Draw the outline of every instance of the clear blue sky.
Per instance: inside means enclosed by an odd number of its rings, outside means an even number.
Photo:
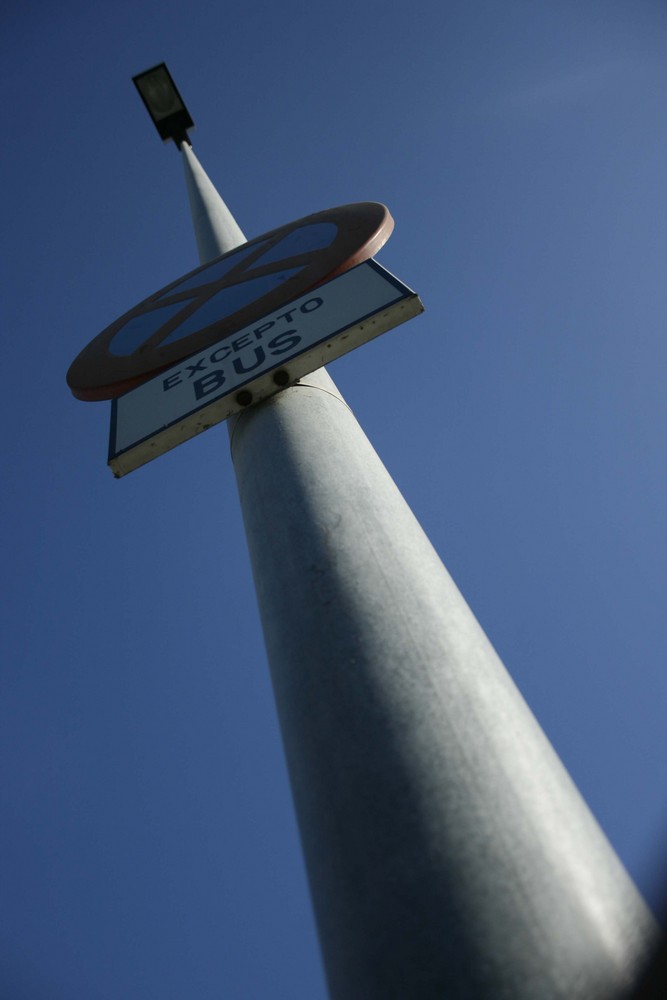
[[[197,124],[193,147],[249,237],[333,204],[370,199],[389,205],[397,228],[378,260],[421,294],[427,313],[332,365],[332,373],[641,890],[656,907],[666,885],[667,775],[665,370],[667,357],[667,10],[658,0],[474,0],[204,3],[200,2],[8,2],[1,17],[3,249],[3,541],[5,584],[0,731],[2,772],[0,994],[14,1000],[323,1000],[325,991],[261,637],[226,432],[218,427],[119,482],[105,468],[109,405],[77,403],[65,385],[65,371],[82,346],[117,316],[197,264],[179,157],[162,146],[131,84],[131,75],[166,59]]]

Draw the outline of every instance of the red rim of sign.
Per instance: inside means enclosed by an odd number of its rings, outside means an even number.
[[[386,206],[373,202],[350,204],[319,212],[266,233],[185,275],[153,295],[116,320],[89,343],[70,366],[66,379],[74,396],[87,402],[116,398],[180,361],[253,323],[315,287],[373,256],[385,244],[395,225]]]

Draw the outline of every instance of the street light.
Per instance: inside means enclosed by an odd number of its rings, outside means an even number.
[[[294,798],[332,1000],[401,1000],[405,997],[488,1000],[503,995],[518,1000],[582,1000],[625,996],[655,939],[655,923],[473,615],[350,410],[322,368],[268,399],[243,409],[230,427],[233,459]],[[209,263],[245,242],[245,237],[189,147],[186,131],[192,124],[164,64],[133,79],[163,139],[172,138],[181,146],[201,264]],[[331,283],[316,286],[319,294],[329,296]]]
[[[165,141],[173,139],[179,150],[184,142],[191,145],[186,132],[195,125],[165,64],[162,63],[133,77],[133,81],[150,116],[161,138]]]

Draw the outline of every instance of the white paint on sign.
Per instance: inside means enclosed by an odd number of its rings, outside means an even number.
[[[109,464],[117,476],[127,473],[241,409],[248,403],[248,393],[254,403],[271,395],[315,369],[422,311],[423,307],[415,293],[371,259],[316,288],[259,321],[201,351],[113,401]],[[279,385],[272,377],[280,370]]]

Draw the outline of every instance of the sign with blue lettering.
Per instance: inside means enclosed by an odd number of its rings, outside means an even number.
[[[109,464],[116,476],[124,475],[238,411],[269,396],[325,364],[423,311],[423,307],[417,295],[373,260],[368,260],[239,329],[233,336],[227,336],[171,366],[112,402]]]

